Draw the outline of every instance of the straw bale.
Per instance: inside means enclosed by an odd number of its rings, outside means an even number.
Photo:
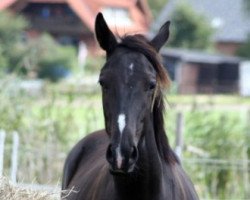
[[[1,177],[0,178],[0,200],[58,200],[60,199],[60,195],[58,191],[56,192],[40,191],[18,187],[18,186],[11,183],[7,178]]]

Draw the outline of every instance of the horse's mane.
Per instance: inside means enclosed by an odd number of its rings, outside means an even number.
[[[163,160],[164,160],[168,163],[173,163],[178,162],[176,157],[170,147],[167,136],[165,132],[164,125],[164,116],[165,108],[163,94],[163,89],[164,89],[170,86],[170,80],[167,72],[161,62],[161,58],[159,54],[146,38],[142,35],[138,34],[131,36],[125,36],[121,38],[121,42],[117,45],[123,47],[124,47],[143,54],[147,58],[154,68],[157,74],[157,92],[154,103],[153,107],[154,129],[157,146],[159,154]]]

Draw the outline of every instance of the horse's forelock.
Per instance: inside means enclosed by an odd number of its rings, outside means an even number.
[[[137,35],[133,35],[123,36],[125,37],[121,38],[121,42],[119,45],[141,53],[147,58],[154,68],[157,74],[157,81],[160,87],[164,89],[169,87],[170,85],[170,79],[166,70],[162,64],[161,62],[161,58],[159,54],[146,38],[142,35],[138,34]]]

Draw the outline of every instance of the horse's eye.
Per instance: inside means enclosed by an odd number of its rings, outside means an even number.
[[[156,85],[156,82],[155,81],[151,81],[149,84],[149,90],[151,90],[155,89]]]
[[[98,81],[101,86],[103,86],[103,84],[104,84],[102,80],[100,80]]]
[[[107,84],[104,84],[106,83],[102,80],[99,80],[99,83],[104,90],[107,90],[108,89]]]

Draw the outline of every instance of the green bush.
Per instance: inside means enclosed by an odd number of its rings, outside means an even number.
[[[203,194],[206,193],[205,198],[217,198],[221,199],[236,198],[244,198],[247,191],[244,192],[244,176],[240,168],[237,167],[237,161],[245,159],[244,156],[249,157],[250,155],[246,155],[246,149],[249,148],[250,141],[247,136],[250,132],[246,133],[247,113],[242,111],[238,112],[230,111],[201,111],[197,110],[187,114],[186,119],[185,140],[187,144],[191,145],[208,153],[208,158],[214,160],[220,159],[225,160],[230,160],[232,165],[212,163],[189,166],[189,172],[191,176],[193,175],[194,182],[203,185]],[[186,152],[186,158],[195,158],[199,159],[200,157]],[[238,188],[234,188],[236,184]],[[243,163],[238,163],[239,166]]]
[[[22,58],[23,57],[20,57],[21,52],[17,50],[22,42],[23,37],[22,39],[24,29],[28,27],[28,23],[27,22],[23,17],[19,16],[15,16],[12,14],[5,12],[1,11],[0,14],[0,45],[1,43],[0,50],[0,70],[3,71],[12,71],[10,70],[14,68],[21,62]]]
[[[39,77],[44,78],[48,78],[53,81],[55,81],[62,77],[67,75],[76,65],[77,60],[75,47],[69,46],[63,46],[58,44],[51,38],[47,35],[43,35],[38,42],[40,45],[41,50],[40,48],[41,53],[40,58],[38,61],[38,73]]]
[[[250,34],[249,34],[246,42],[243,44],[241,46],[237,51],[236,54],[241,57],[245,58],[250,59]]]
[[[103,66],[105,62],[105,58],[100,56],[96,57],[98,56],[89,56],[86,58],[86,62],[84,68],[84,72],[87,74],[92,74],[90,75],[97,74],[101,71],[100,70]]]
[[[8,64],[7,65],[8,61],[4,55],[4,51],[2,47],[0,45],[0,69],[6,69]]]
[[[77,61],[75,48],[71,46],[63,46],[54,41],[48,34],[44,34],[37,38],[29,39],[26,43],[26,50],[24,58],[25,62],[23,67],[26,72],[34,72],[41,78],[47,78],[53,81],[56,81],[61,78],[67,75],[75,66]]]
[[[177,47],[196,49],[207,49],[211,47],[211,37],[213,32],[212,28],[208,22],[203,15],[198,13],[192,9],[189,5],[185,3],[180,3],[177,7],[172,17],[171,24],[172,25],[170,39],[170,46]]]
[[[30,96],[24,91],[17,88],[20,84],[21,80],[13,75],[0,80],[0,113],[5,113],[0,116],[0,129],[6,130],[7,142],[5,154],[5,175],[9,174],[11,154],[11,136],[14,131],[18,132],[20,137],[20,143],[18,165],[18,180],[25,183],[29,183],[34,182],[46,184],[57,184],[61,176],[64,160],[69,149],[79,140],[87,134],[91,132],[104,127],[103,118],[101,110],[101,99],[95,97],[90,100],[85,96],[90,96],[85,93],[81,94],[62,92],[68,85],[61,85],[61,90],[53,88],[58,84],[47,83],[44,88],[43,93],[37,96]],[[77,90],[78,85],[73,86],[71,85],[69,91]]]
[[[15,16],[4,12],[0,12],[0,45],[1,43],[0,52],[0,67],[1,71],[14,72],[21,75],[37,74],[41,78],[47,78],[53,81],[55,81],[62,77],[66,76],[70,71],[76,64],[77,60],[76,53],[76,49],[71,46],[64,46],[57,43],[50,35],[44,34],[38,37],[34,38],[27,38],[24,31],[28,26],[27,21],[23,17],[19,16]]]

